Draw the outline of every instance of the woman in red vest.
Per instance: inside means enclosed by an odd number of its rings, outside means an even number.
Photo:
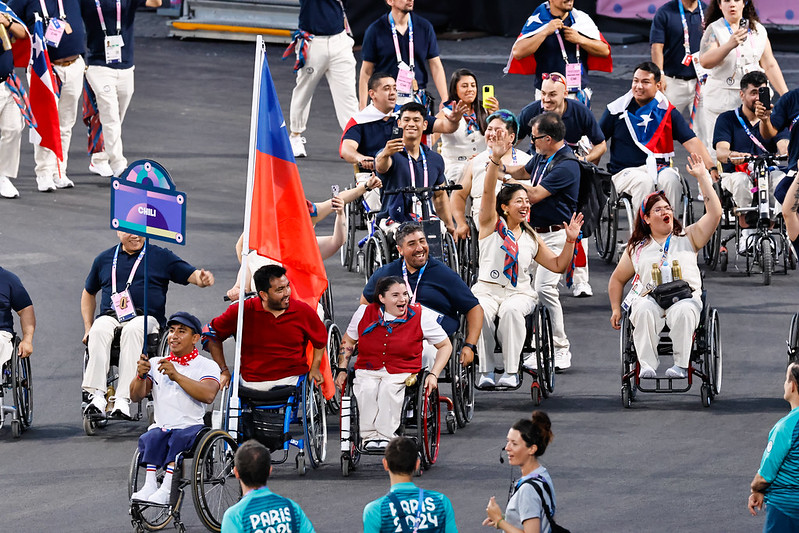
[[[409,291],[403,279],[398,277],[385,277],[377,281],[375,292],[378,298],[371,305],[361,305],[352,318],[342,342],[343,349],[338,368],[345,369],[357,342],[359,348],[355,366],[355,377],[353,391],[358,402],[360,431],[367,450],[380,450],[394,437],[399,426],[406,379],[422,370],[422,353],[424,339],[437,348],[434,364],[425,382],[427,392],[438,386],[438,377],[448,362],[452,348],[451,343],[445,332],[436,320],[437,315],[409,300]],[[340,370],[335,382],[340,389],[346,379],[346,370]]]

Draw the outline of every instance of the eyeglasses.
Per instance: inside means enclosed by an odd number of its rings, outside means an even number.
[[[553,82],[561,82],[564,86],[568,88],[567,83],[565,78],[562,74],[558,73],[545,73],[541,75],[543,80],[551,79]]]
[[[666,213],[672,213],[674,209],[670,206],[663,206],[661,207],[657,207],[652,209],[651,212],[655,214],[656,215],[660,215]]]
[[[534,143],[536,141],[545,137],[549,137],[549,135],[545,135],[534,136],[531,138],[531,142]]]

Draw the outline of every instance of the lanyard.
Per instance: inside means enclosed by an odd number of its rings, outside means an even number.
[[[737,119],[740,124],[750,139],[759,149],[765,153],[768,153],[768,151],[759,140],[755,136],[751,131],[739,113],[739,109],[737,107],[734,111]]]
[[[691,55],[690,45],[689,30],[685,15],[684,7],[682,1],[683,0],[677,0],[678,5],[682,24],[683,28],[684,40],[684,47],[687,55]],[[698,0],[698,4],[700,15],[702,22],[702,29],[704,32],[704,19],[702,7],[701,0]]]
[[[660,262],[659,267],[663,266],[666,261],[668,254],[669,249],[670,241],[672,234],[670,233],[665,242],[662,256]]]
[[[799,115],[797,115],[792,121],[788,128],[789,132],[792,132],[793,127],[796,125],[797,121],[799,121]]]
[[[423,172],[424,182],[423,187],[428,187],[428,166],[426,156],[423,148],[420,144],[419,148],[420,152],[420,156],[422,160],[423,166]],[[411,177],[411,187],[418,187],[418,184],[416,182],[415,170],[413,160],[410,154],[406,151],[408,155],[408,159],[409,169]]]
[[[728,21],[727,21],[723,16],[722,19],[725,25],[729,32],[730,36],[732,36],[734,32]],[[736,45],[736,55],[737,59],[739,59],[741,55],[740,46],[739,44],[737,47]],[[749,42],[751,47],[753,46],[751,40],[752,39],[747,39]],[[746,33],[751,34],[751,29],[748,29]]]
[[[416,294],[418,287],[423,275],[426,268],[427,264],[423,265],[419,272],[415,288],[412,290],[410,286],[407,270],[406,262],[403,258],[402,269],[403,277],[405,284],[411,298],[411,303],[412,305],[416,303]]]
[[[534,176],[533,175],[532,181],[533,185],[537,186],[544,177],[546,167],[551,163],[554,157],[561,149],[559,149],[549,157],[543,165],[539,165]]]
[[[344,25],[345,30],[348,35],[352,36],[353,34],[351,28],[349,24],[348,19],[344,5],[342,0],[337,0],[342,10]]]
[[[555,34],[559,43],[560,48],[563,59],[565,64],[569,64],[568,57],[565,49],[565,45],[563,40],[561,34],[560,30],[556,30]],[[576,45],[576,63],[580,63],[580,49],[579,45]],[[575,23],[574,19],[571,13],[569,15],[572,21],[572,25]]]
[[[423,496],[424,492],[423,489],[419,488],[419,498],[416,515],[414,525],[413,533],[417,533],[421,524],[421,515],[423,504]]]
[[[116,279],[118,255],[121,245],[120,243],[116,248],[113,260],[112,267],[111,281],[112,287],[112,294],[117,294],[116,285]],[[146,244],[145,244],[132,268],[128,278],[125,290],[130,287],[137,269],[145,255],[146,251]]]
[[[101,7],[100,0],[95,0],[95,3],[101,27],[103,31],[106,36],[108,35],[107,29]],[[116,21],[117,35],[121,35],[121,0],[116,0]]]
[[[414,69],[414,41],[412,17],[409,13],[408,20],[409,50],[409,67],[412,72]],[[388,18],[391,28],[394,46],[398,64],[402,63],[402,59],[396,27],[392,14],[388,13]]]
[[[48,11],[46,7],[45,0],[39,0],[42,11],[42,14],[45,20],[50,18]],[[58,6],[60,15],[59,19],[66,20],[65,9],[64,11],[63,0],[58,0]]]

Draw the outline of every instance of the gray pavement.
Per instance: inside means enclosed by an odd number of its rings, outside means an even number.
[[[557,494],[559,522],[574,531],[754,531],[762,528],[762,518],[751,518],[745,508],[749,482],[757,467],[770,428],[789,408],[781,399],[785,362],[785,345],[790,317],[796,310],[796,273],[777,275],[769,288],[737,271],[707,274],[706,285],[721,318],[725,373],[722,393],[710,409],[701,407],[697,388],[684,395],[641,395],[632,410],[622,410],[619,394],[618,334],[610,328],[606,284],[612,268],[591,257],[593,298],[576,300],[563,291],[567,330],[572,344],[574,368],[557,377],[555,394],[540,406],[552,417],[555,439],[542,460],[552,474]],[[144,423],[114,423],[95,437],[84,436],[79,409],[82,325],[78,303],[83,280],[95,255],[115,242],[108,224],[108,182],[87,173],[83,126],[76,126],[70,158],[70,174],[77,188],[50,194],[36,193],[31,146],[24,144],[19,184],[21,199],[0,202],[0,264],[19,274],[34,298],[38,321],[34,358],[35,424],[19,441],[12,441],[9,428],[0,429],[0,499],[3,503],[0,531],[125,531],[129,526],[125,484],[129,462]],[[215,272],[217,284],[209,289],[175,286],[170,289],[168,311],[189,310],[207,321],[225,308],[221,296],[233,283],[237,268],[233,247],[242,226],[254,46],[240,43],[180,41],[142,35],[137,41],[137,88],[124,128],[125,153],[131,161],[144,156],[161,162],[188,197],[188,246],[172,248],[191,263]],[[533,410],[526,385],[514,393],[478,393],[475,421],[454,436],[443,434],[439,462],[418,481],[425,487],[444,491],[452,498],[461,531],[480,531],[487,499],[494,494],[503,505],[512,470],[497,461],[509,425]],[[329,463],[301,479],[290,465],[276,466],[271,488],[299,502],[320,532],[359,531],[362,506],[388,489],[388,479],[375,458],[366,458],[351,479],[341,479],[337,449],[337,420],[330,420]],[[348,184],[352,169],[337,158],[339,132],[324,85],[317,92],[306,137],[309,157],[298,162],[308,198],[327,198],[332,183]],[[481,84],[494,83],[501,104],[517,112],[530,98],[530,79],[501,76],[501,66],[512,39],[489,38],[472,41],[440,43],[447,72],[464,65],[475,70]],[[617,68],[611,76],[595,76],[595,112],[626,90],[632,65],[645,58],[646,46],[636,45],[614,51]],[[363,277],[343,270],[334,258],[326,263],[334,291],[337,322],[344,327],[355,308]],[[269,47],[268,56],[283,109],[287,113],[293,81],[290,63],[279,62],[280,47]],[[778,54],[790,86],[797,86],[796,56]],[[161,18],[143,14],[137,21],[140,31],[160,33]],[[203,531],[187,499],[182,513],[190,531]],[[330,233],[332,220],[321,223],[319,233]]]

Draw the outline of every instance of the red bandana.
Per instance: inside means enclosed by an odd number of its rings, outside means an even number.
[[[183,366],[188,366],[189,362],[199,355],[198,349],[194,348],[191,352],[186,355],[180,357],[176,356],[170,351],[170,354],[165,360],[171,361]]]

